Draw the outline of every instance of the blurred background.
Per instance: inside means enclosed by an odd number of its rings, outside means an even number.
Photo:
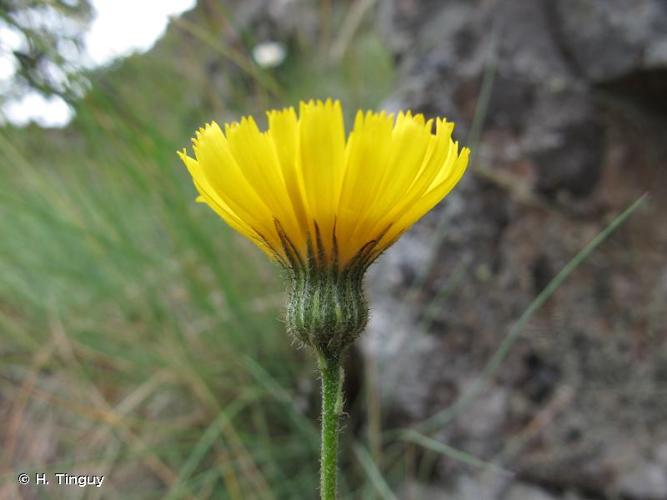
[[[194,187],[176,155],[205,120],[231,121],[250,113],[263,122],[263,110],[330,96],[343,100],[348,125],[356,109],[408,109],[456,121],[455,138],[473,149],[471,168],[458,189],[379,260],[367,276],[372,318],[367,332],[347,359],[346,414],[341,449],[341,497],[352,499],[562,500],[667,500],[667,4],[662,0],[177,0],[145,2],[90,0],[8,0],[0,6],[0,498],[132,498],[310,499],[318,495],[319,389],[314,361],[287,338],[280,318],[284,299],[281,274],[257,250],[195,201]],[[19,486],[19,472],[105,474],[103,488]]]

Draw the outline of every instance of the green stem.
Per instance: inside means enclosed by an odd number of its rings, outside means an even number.
[[[322,500],[336,500],[338,430],[342,403],[341,388],[342,369],[338,358],[328,358],[321,355],[319,364],[321,373],[322,385],[321,445],[321,471],[320,492]]]

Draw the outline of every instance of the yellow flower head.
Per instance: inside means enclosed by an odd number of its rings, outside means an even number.
[[[189,170],[199,194],[198,200],[208,205],[232,227],[255,243],[271,257],[289,269],[314,264],[319,268],[344,269],[359,266],[365,268],[406,230],[445,197],[464,174],[470,152],[451,140],[454,124],[440,118],[426,120],[423,115],[400,112],[397,116],[383,112],[358,112],[351,131],[346,138],[340,101],[300,102],[298,117],[293,107],[268,112],[268,131],[261,131],[250,116],[222,128],[214,121],[200,129],[193,140],[194,159],[182,151],[179,155]]]

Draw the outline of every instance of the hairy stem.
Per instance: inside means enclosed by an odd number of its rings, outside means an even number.
[[[342,371],[339,357],[325,357],[321,355],[319,362],[322,384],[321,445],[321,471],[320,492],[322,500],[335,500],[337,485],[337,455],[339,424],[342,402],[341,387]]]

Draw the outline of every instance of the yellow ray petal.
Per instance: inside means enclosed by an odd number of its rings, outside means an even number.
[[[332,235],[343,175],[343,163],[345,144],[343,116],[340,102],[328,100],[326,102],[314,101],[300,104],[299,129],[299,152],[297,166],[303,179],[306,208],[311,219],[318,223],[327,255],[332,256]]]
[[[277,219],[291,241],[298,241],[302,238],[300,229],[284,179],[279,157],[269,134],[261,132],[252,117],[242,119],[240,123],[226,127],[226,135],[230,151],[238,164],[243,175],[249,184],[266,205],[275,219]]]
[[[392,221],[386,221],[386,216],[405,195],[407,190],[413,183],[422,166],[429,149],[431,139],[430,126],[425,124],[422,115],[413,116],[407,113],[399,113],[388,144],[389,151],[386,160],[377,166],[383,173],[380,183],[376,186],[367,209],[350,237],[351,241],[359,248],[382,233]],[[375,140],[371,135],[368,140]],[[380,225],[384,221],[384,228]]]
[[[454,125],[438,118],[436,125],[436,134],[430,134],[429,143],[421,165],[411,184],[402,193],[399,197],[392,201],[388,210],[368,232],[374,237],[393,224],[422,197],[434,183],[435,179],[452,164],[456,157],[457,147],[451,140],[451,135]]]
[[[379,247],[383,249],[390,245],[404,232],[427,213],[445,197],[458,182],[463,175],[467,167],[469,158],[469,148],[464,148],[453,163],[443,168],[444,174],[442,180],[436,185],[432,187],[408,210],[403,214],[401,218],[394,223],[390,229],[384,236]]]
[[[345,173],[337,215],[337,231],[340,250],[341,262],[346,264],[359,250],[359,243],[352,238],[356,228],[363,220],[373,200],[379,196],[379,189],[388,171],[386,166],[390,152],[393,116],[385,113],[363,113],[359,111],[356,117],[354,126],[347,143],[345,155]]]
[[[262,234],[275,247],[280,247],[280,242],[276,233],[273,220],[274,216],[262,199],[247,181],[240,167],[230,150],[226,139],[218,125],[214,122],[199,131],[193,145],[196,157],[200,167],[200,175],[217,195],[226,203],[237,216],[245,221],[254,231]]]
[[[298,120],[294,108],[290,107],[283,110],[272,110],[267,113],[269,128],[268,132],[279,160],[287,194],[298,225],[299,233],[293,242],[305,258],[305,242],[308,237],[309,218],[306,214],[304,191],[304,182],[301,170],[297,168],[298,144],[299,137]]]
[[[252,241],[264,251],[270,258],[274,260],[283,255],[276,254],[277,249],[272,249],[256,232],[234,213],[231,209],[218,195],[211,187],[202,174],[200,165],[196,160],[188,156],[184,150],[177,153],[186,166],[193,178],[193,182],[199,194],[196,201],[207,205],[235,230]]]

